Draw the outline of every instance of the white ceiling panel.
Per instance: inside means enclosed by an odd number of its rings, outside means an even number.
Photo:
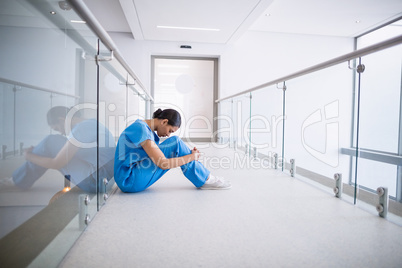
[[[131,30],[127,21],[131,18],[126,18],[121,6],[119,0],[84,0],[85,3],[96,17],[106,31],[115,32],[130,32]]]
[[[232,43],[247,30],[335,36],[354,37],[402,16],[402,0],[202,0],[84,0],[107,31],[131,32],[136,40],[148,40],[213,43]],[[189,27],[198,28],[220,29],[213,31],[157,28],[157,26]],[[126,22],[122,21],[125,17]]]
[[[171,0],[167,1],[161,0],[156,0],[152,1],[146,0],[133,0],[138,17],[138,21],[141,27],[144,40],[184,41],[191,42],[222,43],[227,43],[237,31],[241,30],[243,25],[251,18],[250,25],[268,7],[272,0],[205,0],[201,1],[197,0]],[[193,29],[163,28],[158,28],[158,26],[180,27]]]
[[[301,1],[293,0],[280,0],[272,3],[263,14],[250,28],[252,30],[274,32],[294,33],[335,36],[354,37],[370,30],[394,19],[402,16],[402,0],[339,0],[335,1],[325,0],[305,0]]]
[[[182,42],[191,44],[195,42],[206,43],[232,43],[247,30],[271,32],[354,37],[393,20],[402,17],[402,0],[201,0],[83,0],[107,32],[124,32],[131,33],[136,40],[149,40]],[[35,27],[44,27],[42,21],[35,21],[30,3],[54,6],[56,11],[69,17],[67,13],[75,13],[60,10],[57,0],[0,0],[0,25]],[[163,26],[216,29],[214,30],[199,30],[157,28]]]

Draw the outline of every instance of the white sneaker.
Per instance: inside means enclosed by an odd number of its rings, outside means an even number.
[[[12,177],[7,177],[5,178],[1,178],[0,181],[0,188],[5,187],[10,187],[15,186],[15,184]]]
[[[224,190],[229,189],[232,187],[230,182],[225,180],[223,177],[218,177],[211,175],[210,176],[210,177],[203,186],[199,187],[199,189],[212,190]]]

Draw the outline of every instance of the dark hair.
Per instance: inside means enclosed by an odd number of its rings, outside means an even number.
[[[181,123],[181,117],[179,113],[176,110],[172,109],[167,109],[163,110],[159,109],[153,113],[153,117],[151,118],[162,119],[168,119],[168,124],[172,126],[179,127],[180,127]]]
[[[47,119],[48,125],[53,125],[58,123],[59,118],[66,118],[67,115],[70,110],[70,108],[62,106],[54,106],[56,107],[52,107],[47,113]]]

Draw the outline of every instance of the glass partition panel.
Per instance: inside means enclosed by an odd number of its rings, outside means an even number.
[[[79,96],[66,96],[59,94],[55,93],[51,93],[50,96],[50,105],[51,107],[58,106],[62,106],[71,107],[77,104],[78,101],[79,103]]]
[[[129,83],[127,73],[117,60],[111,60],[111,53],[100,41],[99,46],[99,52],[101,59],[99,67],[99,96],[98,105],[99,109],[98,122],[98,132],[99,138],[98,159],[99,163],[98,174],[98,204],[99,208],[105,204],[115,186],[113,177],[114,161],[116,142],[121,132],[125,127],[126,101],[126,92],[127,84]]]
[[[2,156],[0,162],[0,170],[2,182],[0,188],[0,238],[5,236],[48,205],[49,201],[55,193],[63,188],[63,176],[55,174],[58,179],[50,179],[36,183],[36,188],[24,187],[25,185],[30,186],[28,180],[22,181],[18,181],[20,188],[14,186],[19,174],[18,169],[25,165],[24,151],[32,146],[36,146],[43,138],[50,134],[50,129],[46,122],[46,114],[50,107],[51,101],[49,92],[37,91],[24,87],[13,85],[6,83],[2,83],[2,97],[1,101],[3,109],[7,109],[1,114],[2,128],[1,140],[2,152]],[[43,195],[39,198],[37,193]]]
[[[138,119],[140,119],[140,98],[141,99],[138,94],[134,89],[133,87],[128,87],[127,90],[127,120],[126,122],[127,126],[133,123]],[[152,115],[154,111],[151,111]],[[157,109],[155,106],[155,110]],[[141,119],[145,119],[143,118],[142,118]]]
[[[141,96],[140,95],[139,102],[139,107],[138,105],[139,109],[138,116],[140,119],[147,119],[146,116],[146,104],[147,106],[146,102],[148,102]]]
[[[362,190],[358,191],[358,199],[366,203],[370,203],[372,211],[377,203],[370,202],[366,196],[366,192],[375,193],[378,187],[386,188],[390,198],[395,200],[402,201],[400,194],[402,185],[400,184],[401,148],[401,79],[402,70],[401,68],[402,46],[400,45],[364,57],[360,60],[365,66],[365,70],[361,75],[360,86],[359,127],[358,137],[359,141],[358,145],[360,150],[359,158],[357,164],[357,184]],[[402,203],[398,203],[400,207]]]
[[[365,69],[361,76],[361,86],[360,125],[359,147],[367,149],[393,153],[398,153],[399,127],[400,118],[401,78],[401,68],[402,46],[398,46],[363,57],[361,63],[365,65]]]
[[[349,183],[352,175],[350,167],[350,156],[341,154],[341,150],[351,150],[352,137],[353,101],[353,71],[348,69],[348,65],[345,63],[297,78],[287,82],[286,99],[285,144],[285,158],[287,163],[294,159],[298,176],[303,176],[320,181],[320,183],[332,187],[336,186],[333,179],[335,173],[342,173],[343,182]],[[287,169],[291,169],[288,163]]]
[[[250,131],[249,133],[250,125],[250,110],[251,106],[250,103],[251,99],[250,98],[250,94],[246,94],[237,97],[233,99],[234,114],[235,122],[235,137],[236,143],[238,148],[248,153],[250,145]]]
[[[234,98],[233,97],[233,101],[232,105],[233,109],[234,132],[234,137],[235,145],[236,149],[240,149],[244,151],[245,149],[246,142],[245,141],[246,138],[244,134],[244,126],[245,120],[247,120],[249,116],[249,109],[244,108],[244,102],[250,99],[247,99],[243,96],[238,96]],[[246,119],[242,119],[245,117],[246,115]]]
[[[231,99],[232,103],[232,110],[233,130],[233,145],[236,150],[240,145],[239,146],[239,141],[243,135],[241,131],[241,125],[239,122],[239,110],[241,114],[241,108],[239,108],[239,97],[234,97],[236,98]]]
[[[15,97],[15,86],[11,84],[0,82],[1,112],[0,118],[1,122],[0,129],[1,151],[1,160],[3,160],[10,155],[15,155],[15,136],[14,134],[16,125],[15,122],[15,103],[14,105]],[[3,173],[3,177],[6,176],[11,176],[11,173]],[[0,235],[4,232],[4,230],[1,230]],[[3,167],[1,170],[4,172]]]
[[[134,80],[117,60],[111,60],[111,54],[73,10],[69,6],[68,2],[51,0],[6,0],[1,2],[0,27],[0,57],[2,61],[0,68],[0,144],[2,149],[0,154],[0,263],[6,267],[56,267],[73,244],[106,200],[113,187],[113,165],[115,142],[130,120],[146,116],[148,106],[144,100],[139,98]]]
[[[50,129],[46,121],[46,114],[52,106],[52,94],[45,92],[35,90],[24,87],[16,86],[15,91],[15,139],[14,150],[19,147],[19,143],[24,148],[26,148],[37,145],[44,137],[50,134]],[[63,98],[67,98],[64,95]]]
[[[225,100],[219,103],[218,104],[218,116],[216,119],[218,123],[218,130],[215,135],[215,137],[217,137],[219,143],[228,144],[226,145],[231,146],[233,143],[234,124],[233,119],[233,104],[231,99],[227,100]]]
[[[270,87],[258,90],[252,93],[251,134],[251,146],[253,150],[257,148],[257,152],[267,156],[272,161],[275,153],[279,158],[282,154],[282,134],[283,124],[282,107],[283,91],[275,86]]]
[[[40,267],[55,267],[97,212],[97,201],[92,198],[97,192],[96,172],[98,167],[97,148],[97,124],[96,120],[97,108],[97,67],[94,60],[97,50],[96,37],[85,24],[74,24],[70,20],[81,20],[73,10],[60,8],[59,1],[2,1],[0,35],[0,57],[3,61],[0,66],[1,96],[0,102],[2,105],[0,143],[7,146],[0,162],[0,234],[0,261],[6,267],[25,267],[29,265]],[[25,154],[21,154],[22,149],[28,150]]]

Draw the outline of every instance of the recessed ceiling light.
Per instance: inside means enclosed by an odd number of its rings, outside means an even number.
[[[266,13],[266,14],[264,15],[268,17],[272,15],[270,13]]]
[[[159,75],[168,76],[178,76],[182,74],[183,73],[179,73],[175,72],[177,73],[171,72],[160,72]]]
[[[186,69],[190,67],[186,65],[167,64],[158,64],[158,67],[163,68],[186,68]]]
[[[204,28],[187,27],[168,26],[157,26],[157,28],[172,29],[187,30],[191,30],[208,31],[220,31],[220,29]]]
[[[55,11],[51,11],[50,13],[51,15],[55,15],[57,13]]]
[[[361,21],[360,20],[356,20],[355,23],[361,23]]]
[[[84,24],[87,22],[85,21],[73,20],[69,21],[73,23],[79,23]]]

